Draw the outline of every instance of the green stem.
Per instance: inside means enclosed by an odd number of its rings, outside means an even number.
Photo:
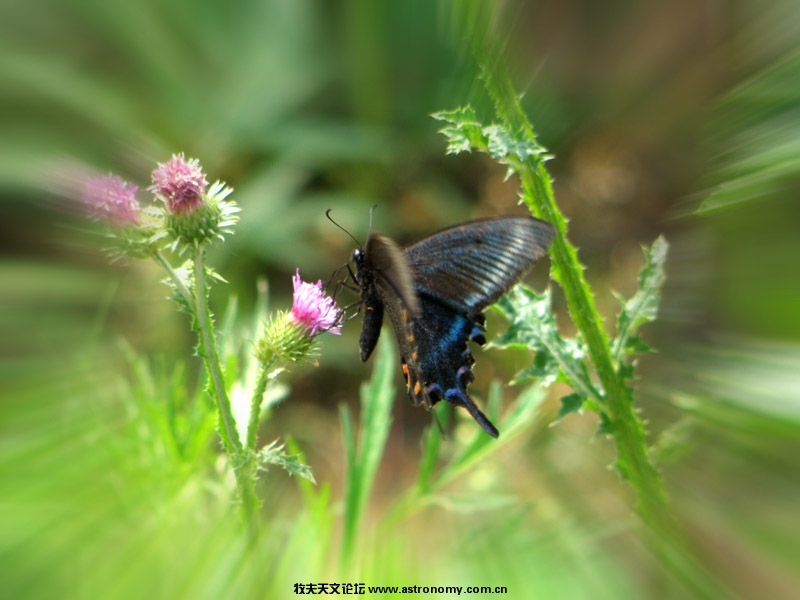
[[[232,455],[241,452],[242,446],[236,429],[236,425],[224,383],[222,372],[220,368],[215,336],[213,335],[211,320],[207,305],[205,278],[202,247],[197,246],[194,263],[196,287],[196,294],[195,298],[198,322],[203,342],[204,357],[212,386],[212,391],[216,399],[220,414],[222,439],[227,451]]]
[[[557,233],[550,247],[554,276],[563,289],[572,318],[586,341],[589,353],[605,392],[601,404],[608,414],[617,446],[621,472],[630,480],[637,493],[640,513],[649,524],[663,523],[666,513],[666,500],[660,476],[648,457],[644,429],[634,410],[631,392],[615,369],[608,336],[601,325],[601,319],[596,309],[593,295],[584,277],[584,269],[579,260],[575,247],[568,241],[566,221],[556,204],[550,176],[540,155],[532,155],[515,165],[521,178],[526,201],[534,213],[555,226]],[[535,142],[535,135],[507,75],[494,76],[487,70],[484,74],[487,89],[493,98],[499,115],[511,131],[523,135]]]
[[[572,318],[584,337],[593,363],[605,393],[601,403],[608,413],[617,445],[623,474],[630,479],[639,496],[639,507],[646,520],[658,519],[667,506],[660,476],[648,458],[644,429],[634,410],[631,392],[615,369],[608,336],[601,324],[592,293],[584,278],[584,267],[580,264],[575,247],[566,238],[566,223],[555,203],[549,176],[542,162],[531,158],[520,171],[526,195],[539,213],[547,220],[555,225],[558,231],[551,247],[555,278],[563,289]]]
[[[191,293],[172,266],[160,251],[156,251],[153,257],[168,273],[178,291],[187,303],[189,307],[195,307],[194,299]]]
[[[269,370],[277,360],[274,355],[266,362],[261,364],[259,371],[258,381],[251,400],[250,411],[246,439],[246,448],[251,451],[255,451],[257,444],[257,437],[261,407],[265,391],[269,381]]]
[[[722,598],[730,596],[720,583],[700,568],[687,553],[682,537],[668,510],[661,477],[649,458],[644,428],[634,409],[632,392],[616,368],[611,346],[595,304],[593,294],[586,281],[575,247],[567,239],[567,222],[556,204],[552,187],[552,181],[541,156],[532,155],[511,164],[521,177],[526,202],[533,213],[554,225],[557,233],[550,247],[554,278],[562,287],[573,320],[583,336],[604,392],[598,403],[609,418],[618,453],[618,464],[622,475],[629,480],[637,495],[639,514],[652,533],[651,547],[668,568],[701,598]],[[493,98],[497,112],[510,133],[524,136],[535,143],[535,134],[521,106],[508,74],[498,65],[499,75],[488,69],[483,72],[486,89]]]
[[[208,310],[203,255],[203,248],[198,245],[195,249],[194,265],[196,314],[202,342],[201,347],[211,383],[211,391],[216,401],[220,418],[220,435],[227,452],[231,458],[245,520],[252,540],[257,536],[259,502],[255,494],[255,458],[244,450],[238,433],[229,398],[227,394],[221,369],[210,315]]]

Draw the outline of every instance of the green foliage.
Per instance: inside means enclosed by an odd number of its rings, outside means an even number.
[[[174,477],[177,485],[189,485],[192,477],[204,477],[215,461],[214,441],[216,436],[216,417],[213,403],[205,391],[205,386],[202,380],[192,383],[187,380],[185,368],[179,365],[167,372],[162,365],[157,369],[146,359],[138,354],[123,341],[119,347],[125,356],[133,378],[124,388],[123,400],[130,434],[121,436],[121,440],[136,441],[124,450],[136,459],[132,460],[142,469],[163,472],[167,478]]]
[[[602,148],[601,166],[624,164],[636,185],[632,204],[611,206],[583,249],[625,248],[660,225],[697,178],[707,194],[691,227],[672,222],[671,264],[670,331],[635,392],[655,446],[647,450],[671,491],[669,510],[689,534],[687,557],[695,547],[738,595],[791,596],[800,570],[796,500],[799,496],[797,306],[798,54],[776,62],[777,51],[797,43],[798,3],[649,4],[631,12],[625,3],[565,12],[537,3],[403,1],[195,3],[186,0],[119,4],[73,0],[6,2],[0,11],[0,158],[5,251],[0,262],[2,417],[0,421],[0,579],[8,598],[285,598],[295,582],[340,580],[351,575],[338,568],[344,509],[343,458],[330,406],[363,370],[352,362],[356,321],[327,345],[315,375],[300,369],[304,393],[271,416],[289,389],[275,368],[264,380],[250,353],[266,311],[248,326],[256,274],[268,273],[279,298],[296,266],[320,278],[348,252],[323,216],[329,206],[364,239],[369,205],[380,201],[374,229],[409,237],[468,217],[505,210],[504,194],[486,193],[494,168],[470,157],[445,160],[426,113],[469,100],[479,115],[449,114],[452,152],[479,150],[520,174],[529,207],[566,234],[566,222],[535,201],[550,194],[541,168],[548,156],[515,112],[517,96],[491,64],[485,75],[499,106],[495,116],[481,94],[468,54],[497,38],[525,78],[523,102],[542,140],[564,160],[555,165],[575,229],[583,236],[604,196],[586,152]],[[416,430],[394,425],[354,536],[353,568],[367,584],[508,584],[508,598],[683,598],[691,595],[663,567],[672,558],[642,550],[648,532],[618,506],[628,498],[604,469],[615,439],[623,446],[641,441],[623,413],[601,409],[601,430],[615,438],[589,440],[592,414],[549,429],[538,411],[546,383],[569,378],[556,357],[578,374],[582,363],[595,390],[632,401],[607,378],[612,369],[626,388],[647,334],[647,284],[622,305],[612,342],[582,332],[598,311],[567,293],[588,293],[575,252],[555,244],[553,279],[562,283],[579,333],[568,338],[551,323],[549,290],[539,295],[542,325],[521,322],[514,334],[540,329],[556,352],[537,348],[511,390],[490,379],[492,350],[479,358],[472,393],[502,431],[494,442],[445,402],[436,406],[446,433],[428,427],[415,473]],[[119,261],[106,268],[83,250],[83,225],[74,228],[71,184],[84,170],[120,172],[146,186],[147,160],[164,160],[173,150],[185,150],[234,183],[246,217],[234,238],[209,256],[231,282],[210,294],[222,376],[239,436],[257,459],[260,437],[285,439],[265,449],[271,471],[259,475],[261,541],[253,548],[242,537],[233,472],[216,430],[219,418],[183,315],[172,316],[150,268]],[[192,263],[171,280],[176,302],[194,316]],[[603,406],[587,392],[564,396],[560,416]],[[319,483],[279,472],[312,464]],[[242,312],[220,310],[229,290],[242,298]],[[552,50],[552,24],[558,28],[558,61],[540,59]],[[610,348],[609,370],[598,361],[598,341]],[[719,104],[703,106],[722,86],[732,88]],[[629,454],[621,464],[628,476],[638,468]],[[401,390],[396,409],[412,413]],[[692,297],[675,310],[676,291]],[[601,271],[591,277],[605,297]],[[507,7],[514,29],[498,13]],[[531,334],[525,348],[543,345]],[[277,428],[295,429],[296,442]]]
[[[397,361],[392,341],[385,335],[379,345],[372,378],[369,383],[362,386],[360,397],[360,422],[358,433],[355,432],[349,410],[343,405],[340,411],[347,467],[342,548],[345,564],[349,563],[359,532],[360,525],[363,520],[379,463],[383,454],[392,420],[391,413],[396,391],[393,382]]]
[[[494,454],[500,452],[517,437],[529,429],[537,415],[537,410],[544,398],[544,391],[541,386],[536,385],[527,387],[520,392],[509,409],[505,420],[499,421],[502,435],[497,441],[478,430],[464,443],[457,446],[451,457],[436,476],[427,486],[431,491],[440,488],[486,460]],[[488,415],[495,420],[499,411],[502,385],[496,381],[491,384],[488,402]]]
[[[283,451],[285,444],[279,444],[277,439],[261,449],[258,453],[259,463],[263,468],[267,465],[275,465],[279,466],[285,470],[291,475],[295,475],[303,478],[313,483],[316,483],[310,467],[302,462],[303,460],[301,454],[288,454]]]
[[[521,106],[508,74],[500,63],[484,70],[483,80],[501,124],[488,127],[479,126],[470,110],[454,111],[446,117],[450,125],[444,133],[454,140],[453,150],[476,148],[489,153],[520,176],[524,192],[523,199],[533,213],[554,224],[556,235],[550,248],[555,280],[561,285],[573,320],[583,341],[569,342],[560,338],[551,318],[546,317],[547,303],[528,297],[523,304],[534,308],[528,318],[542,319],[544,324],[538,333],[534,329],[528,340],[530,345],[553,356],[541,358],[533,369],[549,380],[562,374],[576,392],[563,400],[560,416],[571,413],[584,404],[600,412],[603,432],[614,437],[618,453],[616,467],[620,475],[631,484],[637,495],[639,513],[654,535],[653,548],[668,568],[698,595],[711,598],[723,592],[687,552],[683,541],[675,528],[668,510],[661,477],[651,461],[642,422],[634,409],[632,390],[625,384],[633,375],[634,366],[622,363],[625,355],[645,348],[635,336],[636,329],[655,317],[667,245],[659,238],[647,255],[647,262],[639,279],[639,290],[630,301],[624,304],[620,315],[618,343],[613,348],[595,305],[593,292],[584,277],[576,249],[567,239],[567,223],[555,201],[551,179],[544,163],[546,157],[536,141],[536,136]],[[588,371],[578,359],[585,355],[590,360],[599,384],[598,392],[587,398],[594,386],[589,385]],[[523,326],[519,322],[509,341],[516,344]]]
[[[551,307],[550,290],[540,294],[524,286],[520,285],[496,304],[497,309],[510,323],[509,329],[491,344],[500,347],[523,347],[536,353],[533,365],[517,374],[514,379],[514,383],[536,379],[540,379],[543,385],[549,385],[557,381],[565,382],[572,386],[581,401],[577,403],[574,395],[563,398],[564,404],[558,418],[580,409],[584,401],[591,399],[599,400],[601,396],[592,383],[587,366],[584,361],[587,352],[584,344],[577,338],[563,338],[559,332]]]
[[[544,165],[546,157],[519,103],[506,72],[501,68],[484,70],[483,80],[502,123],[485,126],[479,124],[473,111],[467,108],[436,115],[450,124],[442,132],[453,142],[451,150],[475,149],[486,152],[521,177],[524,192],[523,199],[533,212],[552,223],[557,232],[550,249],[555,277],[564,291],[571,314],[581,336],[575,340],[561,339],[549,310],[547,297],[536,297],[531,291],[521,304],[528,313],[520,315],[506,303],[506,308],[515,319],[510,336],[500,343],[523,344],[543,354],[523,377],[536,374],[548,381],[561,379],[567,381],[580,397],[568,396],[562,407],[561,416],[576,410],[591,398],[589,406],[601,413],[605,431],[613,432],[619,448],[618,469],[623,476],[632,480],[640,499],[640,509],[653,515],[647,518],[658,519],[664,510],[660,478],[648,458],[643,427],[632,408],[633,400],[630,390],[624,382],[632,376],[632,367],[620,364],[619,354],[638,348],[631,331],[648,320],[655,308],[657,284],[661,282],[656,267],[648,267],[640,278],[643,289],[625,306],[621,316],[622,333],[619,353],[614,353],[594,303],[594,294],[586,281],[575,249],[567,239],[566,221],[555,202],[550,176]],[[584,355],[590,359],[601,385],[597,391],[583,362]],[[666,245],[659,241],[651,253],[660,264],[665,259]]]
[[[469,105],[452,111],[439,112],[432,115],[435,119],[449,123],[439,131],[448,139],[447,154],[456,154],[473,150],[486,152],[497,162],[509,167],[509,175],[514,172],[516,166],[530,158],[547,159],[546,150],[536,140],[534,136],[515,135],[501,125],[494,124],[486,126],[481,125],[474,111]]]
[[[495,380],[491,385],[487,405],[487,416],[499,424],[501,435],[498,439],[490,438],[470,420],[464,424],[468,434],[457,439],[443,439],[440,429],[433,425],[428,428],[422,442],[422,452],[416,484],[397,503],[388,515],[391,523],[431,506],[445,507],[463,512],[496,510],[507,506],[510,501],[506,495],[494,495],[483,492],[470,495],[462,493],[454,495],[445,489],[457,479],[463,479],[483,465],[489,464],[494,456],[498,456],[521,435],[529,431],[538,414],[538,409],[545,396],[543,387],[537,384],[524,388],[510,406],[504,419],[498,419],[503,385]],[[440,410],[439,414],[448,415],[453,411]],[[442,418],[444,426],[448,424],[449,418]]]
[[[579,333],[574,340],[562,339],[550,310],[549,293],[521,300],[527,314],[521,315],[506,302],[505,307],[516,320],[505,341],[502,337],[499,343],[518,344],[538,351],[533,366],[517,375],[517,380],[539,376],[546,383],[565,380],[576,392],[564,398],[559,418],[578,410],[588,401],[589,406],[601,414],[603,431],[611,431],[614,427],[612,417],[603,410],[602,403],[608,388],[614,388],[628,396],[622,381],[630,375],[628,367],[615,367],[610,352],[608,337],[601,325],[601,319],[594,305],[594,294],[583,276],[584,268],[579,261],[576,249],[567,240],[567,223],[555,202],[550,177],[544,165],[548,157],[537,141],[536,136],[521,107],[506,74],[501,67],[496,74],[484,69],[483,82],[504,125],[481,126],[470,107],[434,115],[450,124],[441,131],[451,142],[450,151],[475,150],[486,152],[521,178],[524,193],[522,199],[535,215],[542,217],[556,227],[557,233],[550,250],[553,261],[553,277],[562,286]],[[640,457],[646,457],[643,431],[631,409],[632,397],[620,399],[615,411],[623,414],[628,422],[632,438],[639,438],[629,450]],[[596,389],[584,361],[585,356],[589,357],[602,382],[602,389]],[[648,468],[647,479],[654,481],[655,470]],[[622,457],[622,471],[627,461]],[[626,377],[618,378],[617,373],[624,373]],[[517,339],[522,334],[526,339]]]
[[[649,352],[650,348],[641,339],[636,333],[641,326],[654,321],[657,317],[662,287],[664,280],[664,264],[666,260],[669,246],[663,236],[659,236],[649,249],[644,248],[645,264],[640,271],[637,282],[637,291],[629,300],[625,301],[618,296],[622,309],[617,318],[617,335],[612,344],[612,353],[620,371],[624,368],[624,356]]]
[[[800,56],[796,53],[780,60],[726,95],[718,104],[713,123],[714,143],[718,152],[706,180],[709,189],[697,212],[706,215],[744,203],[781,198],[800,181],[800,93],[797,83],[800,73]]]
[[[580,336],[569,338],[562,337],[551,309],[551,295],[549,290],[540,293],[521,285],[497,302],[495,309],[509,321],[509,329],[491,343],[494,347],[521,347],[536,353],[533,364],[516,375],[512,384],[536,379],[546,386],[558,381],[569,384],[575,392],[562,398],[562,407],[558,415],[558,420],[586,405],[602,414],[605,434],[609,432],[610,422],[603,409],[603,396],[592,380],[586,359],[590,352]],[[626,301],[619,297],[622,307],[617,320],[617,335],[611,345],[615,369],[627,379],[634,377],[633,366],[626,364],[626,357],[650,351],[637,333],[640,327],[655,320],[657,315],[661,289],[664,279],[664,267],[668,246],[663,237],[658,237],[650,249],[644,249],[645,262],[639,274],[637,292]]]

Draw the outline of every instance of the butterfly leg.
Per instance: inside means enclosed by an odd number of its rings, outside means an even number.
[[[334,290],[332,294],[330,294],[333,300],[337,300],[336,299],[341,289],[346,289],[354,293],[358,293],[360,292],[359,288],[351,283],[349,279],[345,279],[337,282]],[[327,286],[326,288],[326,294],[327,292]]]
[[[333,293],[331,297],[335,300],[340,290],[344,288],[349,290],[355,293],[359,293],[360,289],[355,283],[350,283],[357,281],[355,275],[350,266],[350,262],[336,269],[326,285],[326,291],[331,284],[336,274],[345,269],[348,271],[348,275],[343,279],[337,282]],[[351,320],[360,314],[363,303],[361,298],[360,299],[340,309],[340,318],[337,324],[338,325]],[[345,316],[347,312],[356,306],[358,308],[353,314]]]
[[[348,262],[334,270],[325,286],[326,293],[329,287],[333,281],[339,273],[346,269],[349,271],[348,275],[344,281],[348,281],[351,279],[355,282],[355,277],[350,266],[350,263]],[[337,283],[337,287],[342,283],[341,281]]]
[[[337,281],[333,294],[330,294],[334,301],[338,295],[339,291],[343,288],[347,289],[355,293],[359,293],[360,289],[358,285],[356,276],[351,267],[349,262],[334,270],[325,286],[326,293],[336,277],[338,273],[339,273],[346,269],[348,273],[342,280]]]
[[[340,327],[345,323],[355,318],[360,314],[361,304],[357,301],[340,309],[337,318],[331,326],[325,329],[320,330],[321,333],[336,328]],[[356,307],[356,311],[349,315],[345,313],[355,307]]]

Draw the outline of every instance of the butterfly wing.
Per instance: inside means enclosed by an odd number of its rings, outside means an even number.
[[[356,252],[356,277],[361,293],[361,303],[364,314],[360,342],[361,361],[366,361],[373,351],[379,337],[385,307],[387,308],[399,340],[406,337],[410,321],[419,313],[419,303],[408,266],[401,250],[394,241],[380,234],[370,234],[363,252]]]
[[[474,359],[467,345],[468,340],[484,345],[483,316],[479,313],[475,315],[467,315],[457,311],[424,293],[420,293],[421,313],[412,323],[412,334],[418,349],[418,356],[410,355],[411,360],[404,360],[403,367],[412,401],[429,406],[443,399],[454,405],[464,407],[489,435],[496,438],[499,434],[496,428],[477,406],[467,392],[467,386],[475,379],[471,369]],[[425,386],[412,386],[411,378],[423,381]]]
[[[412,276],[407,260],[404,256],[403,252],[395,242],[389,238],[380,234],[374,233],[369,236],[365,250],[366,265],[373,274],[377,288],[389,295],[398,297],[407,308],[415,315],[419,312],[419,306]]]
[[[489,435],[497,437],[499,432],[468,395],[467,387],[474,378],[471,369],[474,359],[467,346],[468,341],[485,344],[482,310],[497,300],[544,254],[553,234],[553,228],[547,223],[528,217],[509,217],[475,221],[447,229],[433,235],[401,252],[394,242],[382,235],[371,234],[363,256],[357,258],[357,274],[365,315],[360,344],[362,360],[366,360],[377,342],[383,310],[389,313],[396,334],[409,395],[413,403],[428,408],[443,399],[455,405],[464,407]]]
[[[441,302],[466,313],[478,312],[495,302],[530,269],[534,262],[543,256],[554,234],[554,229],[550,224],[531,217],[502,217],[473,221],[443,230],[407,248],[404,254],[417,291],[428,294]]]
[[[420,315],[421,305],[405,257],[394,241],[380,234],[370,234],[364,252],[355,252],[356,278],[361,294],[361,307],[364,313],[360,342],[361,361],[366,361],[373,351],[379,337],[384,312],[388,313],[393,326],[400,351],[404,375],[411,400],[417,406],[421,404],[429,410],[432,404],[425,390],[424,381],[418,362],[419,352],[413,329],[413,325]]]
[[[544,255],[554,233],[552,225],[530,217],[502,217],[474,221],[443,230],[407,248],[404,253],[421,305],[421,313],[412,323],[412,336],[418,348],[417,356],[405,357],[403,370],[408,372],[409,393],[415,403],[430,405],[443,399],[455,405],[464,407],[489,435],[497,437],[498,431],[470,397],[466,388],[475,379],[471,369],[474,359],[466,344],[470,341],[485,344],[483,309],[495,302],[530,269],[535,262]],[[423,383],[420,391],[411,385],[412,374]]]

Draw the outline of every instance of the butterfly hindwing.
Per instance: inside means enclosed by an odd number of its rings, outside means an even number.
[[[420,316],[413,321],[412,330],[420,350],[424,348],[415,364],[409,364],[406,368],[410,371],[417,368],[426,383],[425,394],[430,405],[444,399],[454,405],[466,408],[474,419],[493,437],[498,437],[498,430],[481,411],[467,393],[467,386],[475,379],[470,366],[476,361],[467,346],[467,341],[473,341],[481,345],[485,343],[482,314],[468,315],[458,312],[426,294],[420,294],[421,306]]]
[[[489,435],[497,437],[498,431],[469,396],[467,388],[474,378],[471,367],[475,360],[467,346],[468,341],[485,344],[483,309],[496,301],[544,254],[553,234],[553,228],[547,223],[528,217],[505,217],[470,222],[441,231],[402,251],[392,240],[379,234],[371,234],[364,250],[355,251],[356,277],[361,293],[361,301],[364,317],[360,341],[361,359],[366,360],[372,352],[379,336],[383,313],[388,312],[394,328],[402,359],[403,372],[411,401],[428,409],[440,399],[465,408]]]

